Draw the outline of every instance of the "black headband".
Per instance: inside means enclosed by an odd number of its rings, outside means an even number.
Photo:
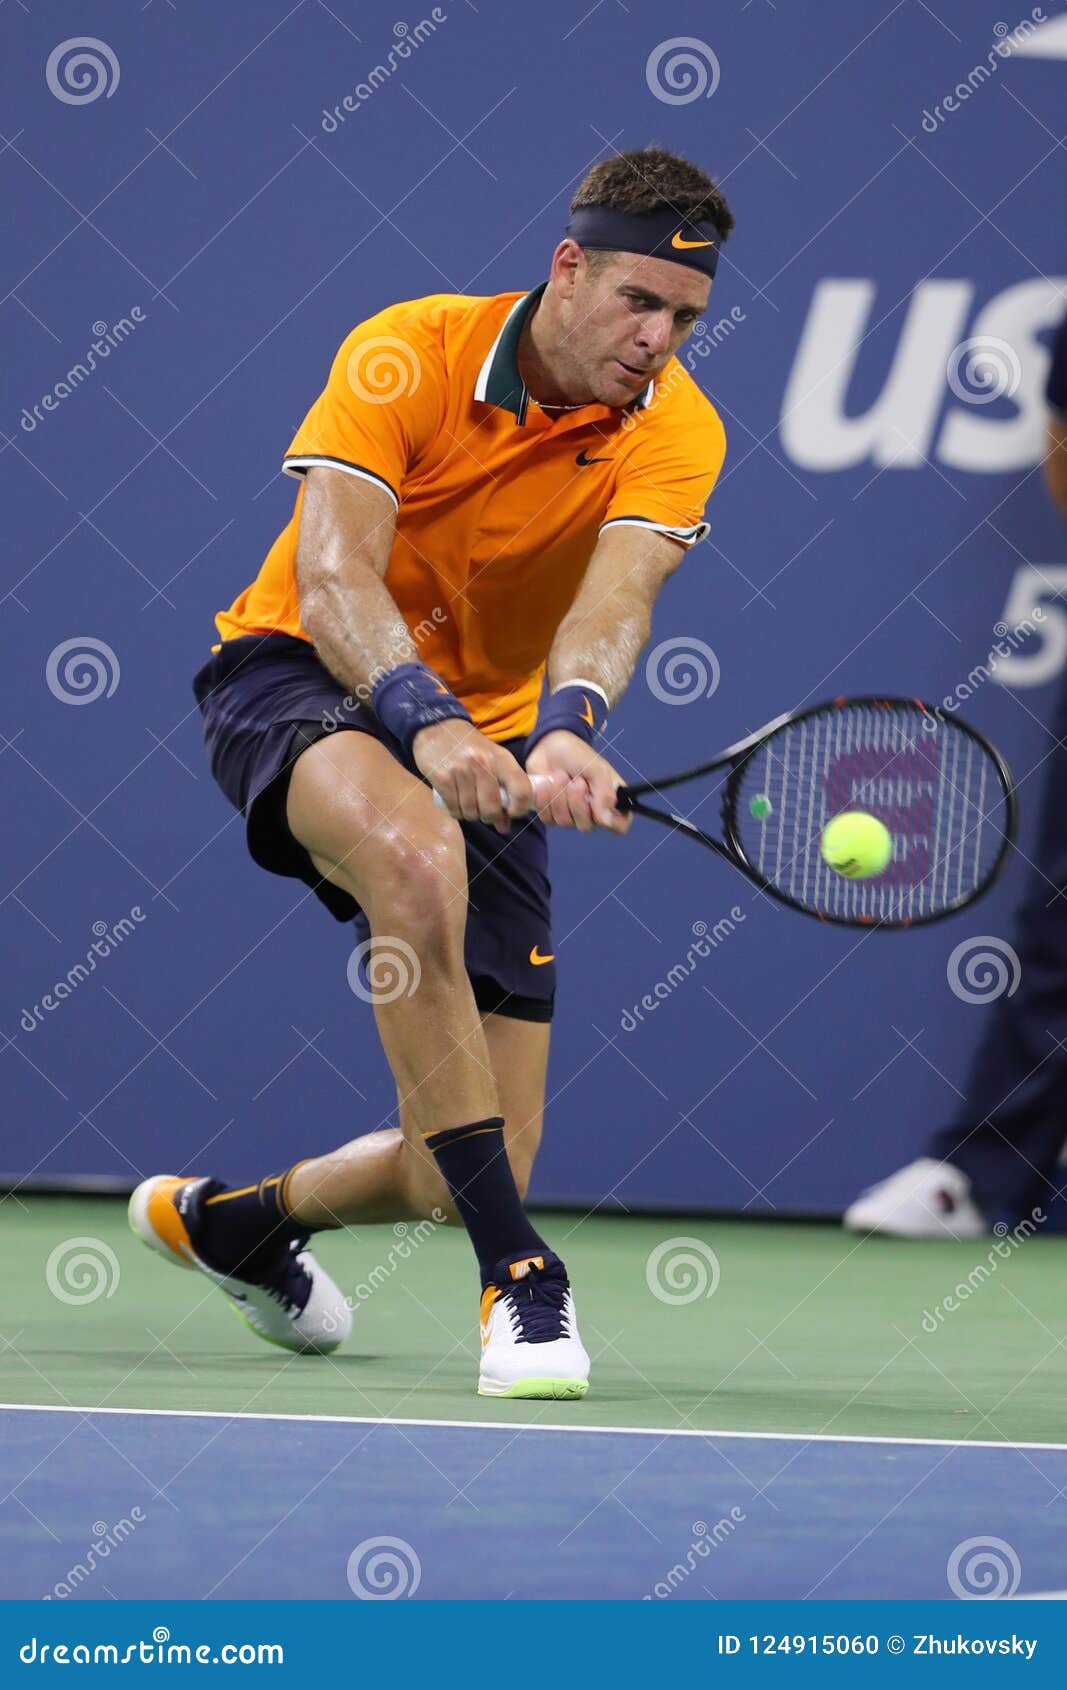
[[[572,213],[565,234],[584,248],[633,252],[685,265],[713,278],[717,267],[720,233],[710,219],[693,223],[667,207],[644,213],[632,213],[606,206],[584,206]]]

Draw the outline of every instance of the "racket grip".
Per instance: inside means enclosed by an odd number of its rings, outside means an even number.
[[[447,808],[444,797],[434,789],[434,801],[440,808]],[[534,774],[528,777],[536,790],[546,777]],[[501,802],[506,808],[508,797],[507,789],[502,783],[499,788]]]

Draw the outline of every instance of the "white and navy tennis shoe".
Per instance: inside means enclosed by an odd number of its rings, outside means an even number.
[[[482,1351],[478,1385],[479,1395],[532,1399],[574,1399],[586,1395],[591,1362],[579,1336],[573,1299],[565,1267],[558,1257],[547,1251],[540,1254],[501,1260],[482,1294],[480,1316]]]
[[[306,1247],[309,1234],[279,1242],[277,1249],[257,1252],[254,1267],[249,1259],[250,1280],[221,1272],[204,1259],[197,1245],[203,1201],[221,1188],[219,1181],[158,1175],[145,1180],[132,1192],[128,1212],[131,1229],[144,1243],[173,1264],[199,1272],[222,1291],[232,1307],[258,1337],[292,1351],[326,1353],[335,1349],[350,1335],[352,1312],[339,1288]]]

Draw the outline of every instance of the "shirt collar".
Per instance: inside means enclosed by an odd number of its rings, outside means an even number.
[[[474,391],[474,398],[509,411],[514,415],[518,424],[525,424],[530,397],[520,372],[518,362],[518,348],[523,327],[547,287],[546,281],[522,297],[513,305],[479,372]],[[654,379],[627,406],[619,408],[600,405],[596,402],[577,408],[571,415],[577,417],[588,410],[609,414],[617,409],[628,411],[644,409],[651,400],[655,384]]]

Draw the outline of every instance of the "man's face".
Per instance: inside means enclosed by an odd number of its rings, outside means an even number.
[[[706,307],[710,289],[710,278],[697,270],[665,260],[627,253],[608,254],[591,264],[580,254],[570,297],[565,303],[564,353],[577,381],[584,385],[598,403],[619,407],[629,404],[664,367],[679,348]]]

